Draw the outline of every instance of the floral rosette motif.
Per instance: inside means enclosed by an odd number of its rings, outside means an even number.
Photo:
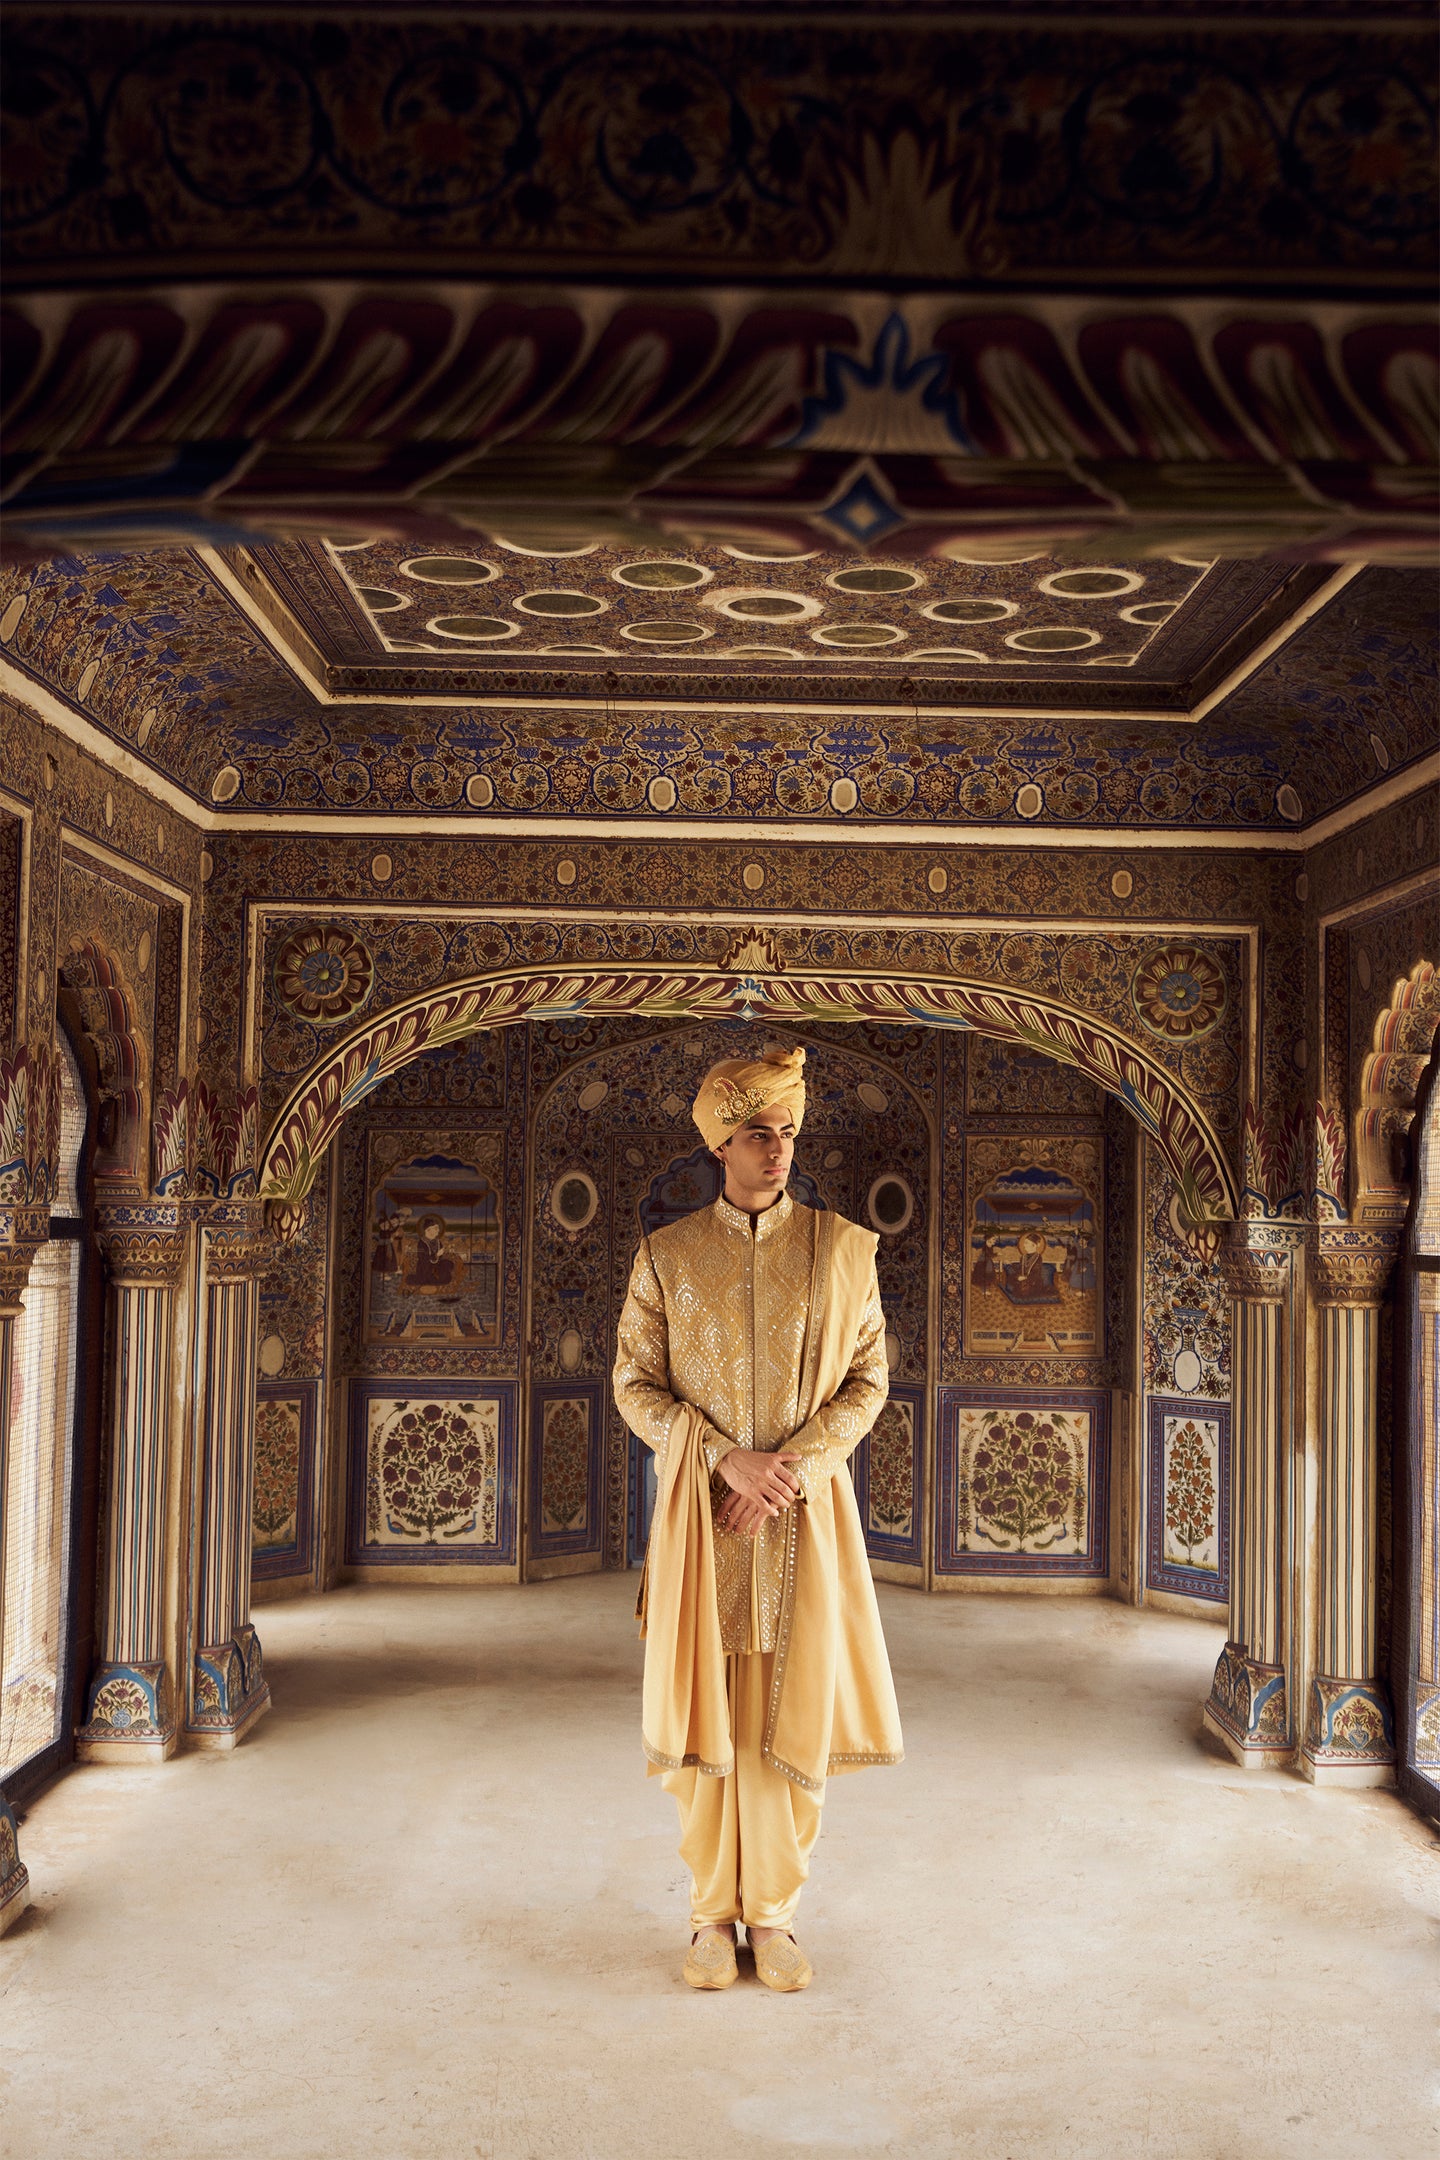
[[[316,1025],[334,1025],[347,1019],[365,1005],[374,983],[374,965],[369,951],[352,933],[338,926],[311,926],[291,933],[276,954],[274,974],[277,998],[284,1009],[299,1019]]]
[[[1081,1497],[1077,1466],[1071,1449],[1054,1419],[1028,1411],[998,1413],[989,1419],[970,1460],[970,1487],[976,1532],[995,1545],[1019,1551],[1039,1552],[1062,1541],[1070,1530],[1072,1514],[1077,1537]]]
[[[1132,997],[1138,1015],[1152,1032],[1170,1041],[1187,1041],[1208,1033],[1222,1017],[1227,1001],[1223,975],[1213,958],[1192,946],[1171,945],[1150,952],[1137,969],[1132,984]]]

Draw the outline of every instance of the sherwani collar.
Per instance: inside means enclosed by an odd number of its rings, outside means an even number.
[[[713,1203],[713,1211],[718,1222],[728,1231],[761,1241],[775,1234],[793,1214],[794,1203],[788,1191],[756,1216],[737,1208],[722,1195]]]

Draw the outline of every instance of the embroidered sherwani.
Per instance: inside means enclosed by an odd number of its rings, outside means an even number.
[[[824,1763],[818,1780],[776,1765],[767,1755],[767,1729],[774,1726],[775,1664],[784,1626],[787,1565],[793,1570],[797,1527],[789,1510],[766,1520],[756,1536],[719,1530],[714,1520],[730,1493],[717,1468],[732,1447],[793,1451],[802,1496],[795,1510],[831,1509],[831,1481],[879,1414],[889,1390],[883,1319],[870,1235],[841,1224],[853,1244],[869,1246],[846,1368],[806,1417],[807,1348],[820,1331],[810,1304],[829,1278],[816,1264],[837,1227],[785,1196],[754,1217],[722,1199],[641,1241],[619,1327],[614,1396],[626,1422],[656,1453],[657,1482],[664,1491],[672,1446],[697,1445],[709,1476],[709,1527],[733,1771],[693,1756],[651,1756],[680,1804],[683,1854],[694,1876],[693,1923],[742,1919],[757,1926],[789,1927],[818,1827]]]
[[[754,1218],[721,1198],[640,1244],[619,1331],[614,1395],[625,1421],[655,1452],[657,1478],[663,1474],[666,1444],[678,1398],[701,1409],[710,1428],[703,1442],[717,1513],[731,1494],[717,1467],[731,1447],[800,1452],[795,1469],[806,1501],[828,1480],[874,1424],[889,1392],[884,1320],[876,1280],[863,1314],[851,1369],[836,1396],[803,1425],[798,1410],[802,1352],[809,1316],[815,1213],[785,1195]],[[716,1530],[715,1561],[722,1640],[727,1654],[776,1649],[785,1548],[784,1516],[767,1518],[757,1536]]]

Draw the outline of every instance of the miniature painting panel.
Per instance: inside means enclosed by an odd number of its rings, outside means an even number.
[[[1089,1135],[1055,1138],[977,1139],[970,1144],[968,1266],[965,1337],[967,1354],[974,1356],[1097,1355],[1103,1350],[1099,1280],[1101,1240],[1102,1141]]]
[[[364,1306],[364,1338],[367,1343],[435,1343],[493,1345],[500,1339],[499,1286],[501,1277],[500,1140],[496,1134],[429,1134],[371,1132],[368,1146]]]

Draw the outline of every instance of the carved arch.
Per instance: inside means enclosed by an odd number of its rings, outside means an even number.
[[[92,939],[74,945],[59,962],[57,988],[58,1005],[89,1073],[97,1103],[94,1173],[97,1180],[149,1187],[149,1074],[146,1044],[135,1022],[134,1004],[116,960]]]
[[[1410,1136],[1416,1110],[1417,1092],[1440,1022],[1440,970],[1423,958],[1393,985],[1389,1001],[1376,1018],[1371,1048],[1362,1065],[1358,1106],[1355,1113],[1354,1214],[1356,1220],[1402,1220],[1408,1206],[1412,1179]]]
[[[1175,1177],[1184,1213],[1195,1223],[1228,1221],[1236,1214],[1237,1194],[1232,1168],[1212,1124],[1154,1057],[1116,1031],[1052,999],[986,984],[918,975],[858,976],[795,971],[765,979],[712,970],[677,972],[649,969],[599,971],[577,966],[535,970],[517,969],[462,981],[403,1000],[354,1030],[293,1087],[274,1121],[262,1157],[261,1192],[270,1200],[295,1204],[308,1193],[325,1149],[348,1111],[390,1075],[424,1051],[486,1028],[587,1013],[680,1019],[757,1018],[780,1027],[862,1019],[973,1030],[1017,1042],[1078,1069],[1121,1100],[1160,1147]]]

